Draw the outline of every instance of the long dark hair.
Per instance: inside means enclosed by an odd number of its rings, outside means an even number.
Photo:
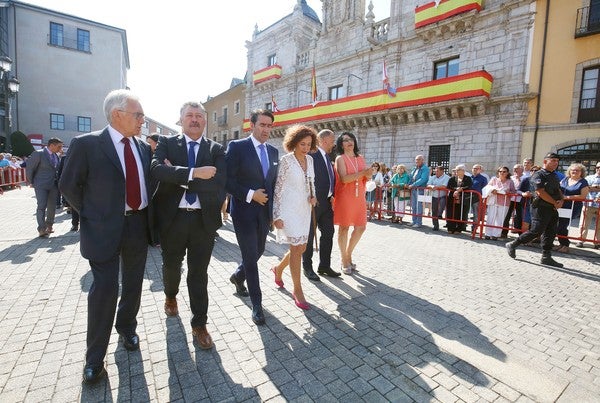
[[[341,156],[344,152],[343,145],[343,137],[346,136],[351,137],[354,143],[354,152],[355,156],[359,156],[359,150],[357,142],[355,135],[349,132],[344,132],[337,138],[336,143],[336,153]]]

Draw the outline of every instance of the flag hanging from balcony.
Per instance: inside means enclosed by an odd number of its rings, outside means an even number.
[[[311,88],[311,95],[312,101],[311,103],[313,107],[318,103],[318,99],[317,101],[318,95],[317,91],[316,76],[315,68],[314,65],[312,69]]]
[[[272,106],[271,106],[272,108],[272,112],[278,112],[280,111],[275,101],[274,96],[272,93],[272,103],[271,101]]]
[[[395,97],[396,95],[396,88],[395,88],[390,84],[389,77],[388,77],[386,64],[384,59],[383,64],[382,77],[384,90],[385,89],[386,89],[389,96],[391,97]]]

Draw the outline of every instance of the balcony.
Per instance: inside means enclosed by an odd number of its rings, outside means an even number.
[[[67,49],[74,50],[87,53],[91,53],[91,44],[87,41],[82,41],[77,38],[71,38],[62,36],[58,37],[52,37],[49,33],[47,36],[48,40],[47,45]]]
[[[217,119],[217,125],[220,127],[227,127],[228,123],[228,119],[227,115],[222,115],[224,116],[219,116]]]
[[[575,34],[575,38],[582,37],[595,34],[600,33],[600,8],[596,6],[597,7],[589,7],[578,8],[577,13],[576,25]]]
[[[285,130],[289,125],[308,122],[319,130],[326,128],[337,130],[351,130],[357,127],[374,127],[395,124],[409,124],[423,122],[454,119],[484,115],[488,103],[493,80],[492,76],[484,70],[397,88],[396,96],[390,97],[385,89],[350,96],[331,101],[319,102],[315,104],[284,110],[277,113],[272,134],[277,137],[284,135]],[[243,127],[245,132],[250,129],[250,122],[246,120]]]

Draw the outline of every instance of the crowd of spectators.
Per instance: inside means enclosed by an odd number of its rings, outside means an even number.
[[[14,156],[9,153],[0,153],[0,193],[4,190],[19,187],[21,182],[25,181],[24,175],[19,175],[18,169],[25,168],[24,159]],[[16,174],[16,176],[10,174]]]
[[[382,211],[394,223],[405,224],[405,215],[425,215],[431,218],[434,231],[439,231],[439,219],[445,219],[448,232],[454,234],[467,231],[467,224],[472,222],[471,233],[481,226],[486,240],[507,239],[509,231],[518,234],[527,230],[531,223],[530,203],[535,193],[534,185],[530,180],[533,173],[541,169],[529,157],[514,165],[512,171],[506,166],[499,166],[492,178],[486,174],[481,164],[474,164],[469,174],[465,165],[457,165],[448,176],[443,166],[428,167],[429,179],[419,194],[410,190],[413,182],[408,168],[403,164],[392,165],[389,169],[383,162],[373,162],[374,173],[371,177],[378,189],[366,193],[370,219]],[[569,253],[569,227],[577,227],[576,234],[570,237],[579,238],[576,247],[584,247],[585,240],[593,240],[595,249],[600,249],[599,237],[600,227],[598,223],[600,202],[600,162],[595,166],[596,174],[586,175],[585,165],[578,163],[571,164],[565,173],[555,171],[560,182],[565,202],[560,212],[557,252]],[[595,231],[593,237],[587,238],[590,227]],[[485,208],[480,210],[483,201]],[[484,216],[479,218],[482,211]]]

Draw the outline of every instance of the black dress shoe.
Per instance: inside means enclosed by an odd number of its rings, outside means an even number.
[[[97,366],[89,364],[86,364],[83,371],[83,382],[89,384],[95,383],[107,375],[106,371],[103,364]]]
[[[308,270],[304,269],[304,274],[309,280],[314,281],[320,281],[320,278],[312,269]]]
[[[72,232],[77,232],[79,228],[78,225],[73,225],[70,230]]]
[[[332,268],[328,267],[329,268],[319,268],[317,272],[320,275],[328,276],[329,277],[337,277],[341,276],[341,273],[334,271]]]
[[[253,322],[257,325],[264,325],[265,323],[265,318],[262,307],[261,305],[254,305],[252,309],[252,318]]]
[[[249,294],[246,288],[243,284],[243,282],[238,282],[234,274],[230,278],[230,282],[235,285],[236,291],[237,296],[245,297],[249,296]]]
[[[128,335],[121,334],[121,337],[120,337],[124,347],[129,351],[134,351],[139,349],[139,336],[135,333]]]

